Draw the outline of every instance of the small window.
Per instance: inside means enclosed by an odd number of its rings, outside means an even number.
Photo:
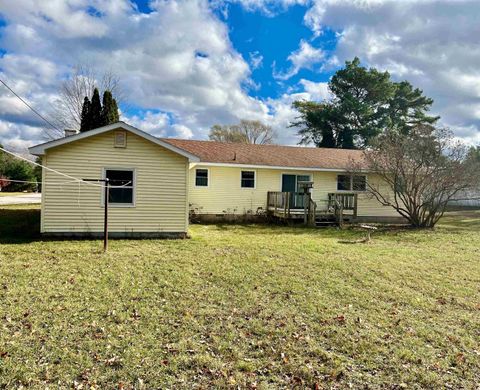
[[[255,188],[255,171],[241,171],[241,187],[244,188]]]
[[[362,175],[337,175],[337,191],[366,191],[366,176]]]
[[[134,177],[134,170],[116,170],[106,169],[106,176],[109,180],[109,186],[112,186],[109,189],[108,200],[109,204],[116,204],[133,205]]]
[[[351,176],[345,175],[338,175],[337,178],[337,190],[340,191],[347,191],[351,190]]]
[[[196,169],[195,185],[198,187],[208,187],[208,169]]]
[[[127,139],[126,131],[115,131],[114,134],[114,147],[123,148],[127,147],[126,146],[126,137]]]

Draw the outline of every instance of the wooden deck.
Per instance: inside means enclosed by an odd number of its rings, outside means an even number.
[[[270,215],[278,219],[295,221],[302,220],[305,225],[314,226],[322,226],[335,224],[341,226],[345,222],[349,222],[354,221],[357,216],[358,202],[358,195],[355,193],[329,193],[327,199],[319,204],[311,199],[311,194],[307,194],[298,192],[268,192],[267,197],[267,209]]]

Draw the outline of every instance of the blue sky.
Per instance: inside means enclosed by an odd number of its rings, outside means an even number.
[[[442,124],[453,129],[458,137],[472,143],[480,143],[480,46],[478,42],[480,7],[476,1],[445,1],[335,0],[170,0],[155,1],[107,0],[68,0],[45,2],[18,0],[14,2],[0,2],[0,77],[44,115],[55,122],[58,116],[60,87],[71,76],[76,65],[88,65],[98,76],[110,70],[120,78],[123,95],[121,101],[122,119],[157,136],[205,139],[212,124],[234,123],[244,118],[261,120],[275,128],[278,143],[297,144],[296,129],[287,127],[296,114],[291,105],[295,99],[319,100],[329,99],[327,83],[332,74],[346,61],[358,56],[365,65],[389,71],[396,80],[407,79],[435,100],[433,111],[442,117]],[[0,142],[19,151],[52,135],[45,124],[5,90],[0,87]]]
[[[319,66],[314,69],[302,69],[288,80],[282,82],[273,78],[275,71],[287,70],[291,64],[287,59],[290,54],[298,49],[299,43],[302,39],[310,42],[312,46],[327,51],[334,51],[336,40],[335,34],[331,31],[327,31],[319,37],[315,38],[313,32],[302,22],[308,7],[297,5],[291,7],[287,10],[281,10],[274,16],[269,17],[260,11],[252,12],[247,10],[239,4],[233,4],[228,9],[228,16],[223,18],[219,11],[220,16],[229,26],[229,36],[235,48],[248,60],[252,54],[262,55],[262,65],[252,71],[252,79],[259,87],[258,89],[252,88],[251,95],[263,98],[271,97],[276,98],[280,96],[291,88],[295,89],[299,81],[304,78],[319,82],[328,80],[333,71],[319,72]]]

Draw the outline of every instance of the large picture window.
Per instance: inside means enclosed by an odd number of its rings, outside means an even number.
[[[208,182],[209,178],[208,173],[209,173],[208,169],[196,169],[195,184],[198,187],[208,187]]]
[[[105,169],[105,177],[109,179],[109,187],[110,185],[108,199],[109,204],[128,205],[134,205],[134,170],[132,169],[127,170],[113,169]]]
[[[255,171],[241,171],[241,188],[255,188]]]
[[[337,191],[366,191],[366,176],[362,175],[337,175]]]

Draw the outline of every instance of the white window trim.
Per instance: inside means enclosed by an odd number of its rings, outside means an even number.
[[[365,174],[356,174],[338,173],[336,177],[336,192],[343,193],[363,193],[367,192],[368,186],[368,176]],[[361,176],[365,177],[365,181],[366,189],[364,190],[353,190],[353,176]],[[338,177],[340,176],[349,176],[350,178],[350,184],[351,190],[339,190],[338,187]]]
[[[253,169],[241,169],[240,172],[240,188],[243,190],[252,190],[256,189],[257,179],[257,171]],[[242,172],[253,172],[254,174],[254,186],[252,187],[243,187],[242,184]]]
[[[129,204],[125,203],[108,203],[109,208],[136,208],[136,195],[137,179],[136,168],[116,167],[104,167],[102,170],[102,179],[106,179],[106,170],[129,171],[133,171],[132,199],[132,203]],[[102,187],[101,203],[101,207],[104,207],[105,201],[104,190]]]
[[[211,177],[210,176],[210,169],[206,167],[200,167],[196,166],[194,169],[194,184],[195,188],[209,188],[210,186]],[[197,170],[207,170],[207,186],[197,185],[196,179],[197,177]]]

